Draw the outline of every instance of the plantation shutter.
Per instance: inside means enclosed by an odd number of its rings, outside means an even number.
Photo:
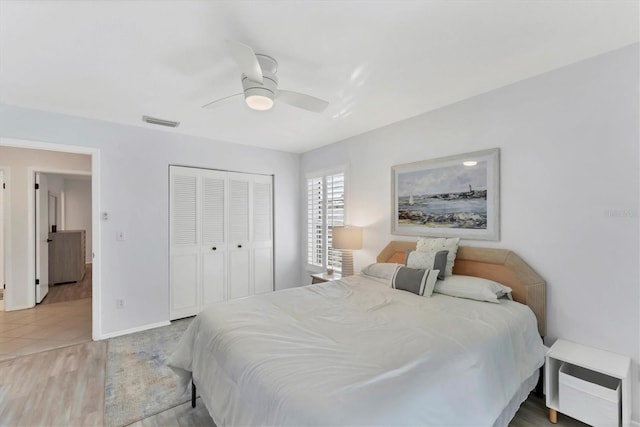
[[[333,268],[334,270],[341,271],[341,251],[332,248],[333,236],[333,226],[344,226],[345,213],[344,210],[344,173],[339,174],[331,175],[326,177],[327,199],[326,205],[327,227],[327,246],[328,250],[327,263],[327,267]]]
[[[332,231],[334,226],[343,226],[345,222],[345,177],[343,172],[323,176],[311,177],[307,179],[307,261],[309,265],[328,268],[332,268],[337,271],[341,271],[341,252],[332,248]]]
[[[308,228],[307,232],[308,244],[308,264],[323,267],[323,255],[324,251],[323,232],[324,225],[323,214],[324,186],[322,176],[315,178],[311,178],[307,180],[308,211]]]

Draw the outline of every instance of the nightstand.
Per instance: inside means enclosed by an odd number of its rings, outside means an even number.
[[[546,391],[546,405],[549,409],[549,418],[552,423],[557,423],[557,411],[590,424],[601,425],[621,425],[625,427],[630,425],[631,406],[630,369],[630,358],[625,356],[567,341],[558,339],[546,355],[545,375]]]
[[[341,274],[337,272],[333,272],[330,276],[328,273],[325,272],[321,273],[311,274],[312,282],[312,284],[315,284],[322,283],[334,280],[338,280],[341,279]]]

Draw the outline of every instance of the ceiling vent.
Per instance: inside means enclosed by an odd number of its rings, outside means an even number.
[[[173,121],[156,118],[148,116],[144,116],[143,115],[142,120],[147,123],[175,128],[175,127],[179,126],[180,122]]]

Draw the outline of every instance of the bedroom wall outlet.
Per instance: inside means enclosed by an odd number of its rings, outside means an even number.
[[[118,299],[116,299],[116,307],[119,309],[123,309],[125,306],[125,300],[120,298]]]

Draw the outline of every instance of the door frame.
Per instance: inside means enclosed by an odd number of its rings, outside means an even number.
[[[11,166],[0,165],[0,169],[3,171],[6,187],[3,191],[3,202],[2,223],[0,223],[0,227],[2,228],[3,240],[0,244],[3,244],[3,257],[2,261],[4,264],[4,277],[0,279],[4,279],[4,283],[10,283],[12,276],[12,251],[11,240],[12,236],[10,224],[11,224]],[[6,312],[7,305],[12,306],[12,293],[8,286],[4,291],[4,309]]]
[[[5,222],[5,215],[7,199],[6,194],[7,188],[0,188],[0,286],[3,286],[6,282],[6,267],[7,263],[5,262],[7,242]],[[8,168],[0,165],[0,185],[1,185],[7,182],[6,175],[8,174],[7,170]],[[7,297],[6,289],[3,289],[3,306],[0,311],[4,311],[4,305],[6,301]]]
[[[29,232],[29,239],[32,239],[33,251],[29,250],[30,256],[33,252],[33,261],[30,265],[34,267],[28,278],[28,283],[35,284],[36,276],[37,261],[35,256],[36,250],[36,204],[34,187],[35,185],[35,177],[36,173],[47,175],[64,175],[87,176],[91,177],[93,182],[93,177],[91,172],[76,170],[55,169],[43,167],[28,167],[27,170],[28,175],[27,186],[29,192],[28,205],[28,214],[27,218],[30,225]],[[29,306],[33,307],[37,304],[36,289],[34,284],[34,292],[29,294]],[[92,238],[93,236],[93,223],[92,225]],[[93,187],[92,189],[92,200],[93,198]],[[92,299],[93,301],[93,292]],[[93,217],[93,209],[92,214]]]
[[[91,172],[81,171],[83,175],[91,175],[92,239],[92,339],[97,340],[102,339],[101,292],[101,250],[100,193],[100,149],[88,147],[38,141],[7,138],[0,137],[0,146],[3,146],[60,152],[74,154],[82,154],[91,156]],[[34,227],[35,215],[35,192],[30,190],[35,186],[35,172],[73,174],[74,171],[65,171],[49,169],[41,167],[28,167],[27,172],[28,197],[27,216],[28,226],[27,245],[28,254],[27,265],[29,266],[27,278],[29,283],[34,287],[34,293],[28,291],[30,307],[35,306],[35,268],[31,268],[35,265],[35,231]]]
[[[28,190],[34,192],[34,219],[33,223],[34,231],[35,260],[34,265],[35,283],[34,296],[35,294],[34,305],[42,302],[48,293],[49,287],[48,263],[49,259],[48,242],[49,231],[48,220],[44,231],[42,225],[43,219],[43,200],[46,200],[47,216],[49,211],[48,200],[48,178],[47,173],[36,171],[34,173],[34,181],[39,189],[34,189]],[[43,243],[43,234],[47,236]]]

